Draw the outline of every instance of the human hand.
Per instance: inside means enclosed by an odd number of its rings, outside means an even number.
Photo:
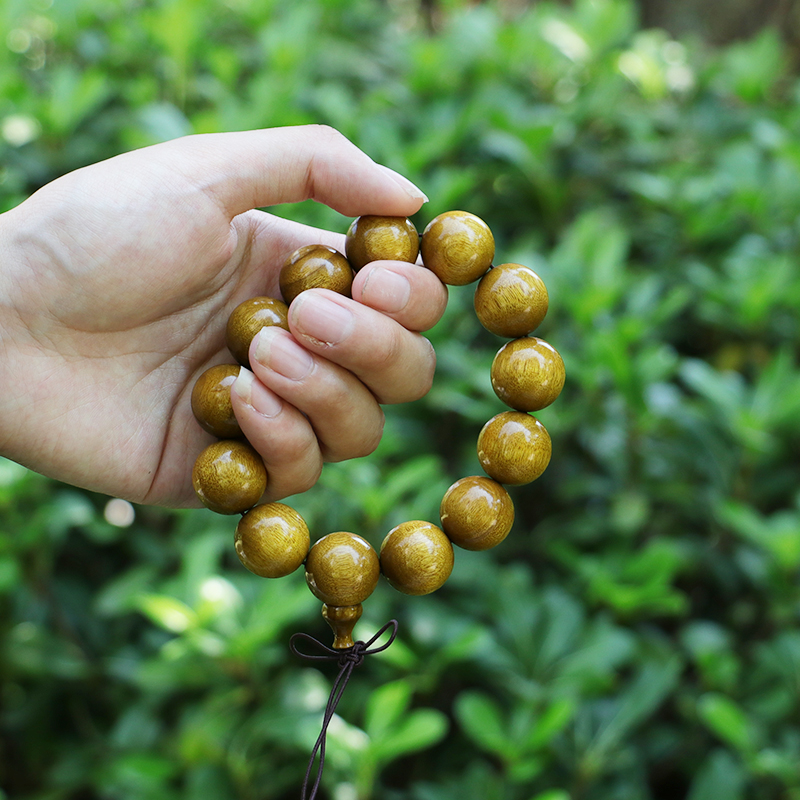
[[[255,295],[279,296],[278,275],[285,256],[301,245],[320,242],[343,250],[343,236],[286,221],[254,208],[313,198],[348,216],[371,214],[406,216],[418,210],[425,197],[402,177],[376,164],[338,133],[322,126],[191,136],[129,153],[60,177],[0,218],[0,328],[2,332],[0,453],[60,480],[137,502],[180,506],[199,505],[191,485],[191,468],[199,451],[212,440],[193,419],[189,400],[195,378],[211,365],[233,361],[223,345],[226,320],[234,306]],[[357,273],[351,300],[324,290],[307,291],[290,309],[291,334],[275,330],[250,347],[254,377],[243,369],[232,394],[235,413],[245,435],[263,457],[270,477],[266,499],[273,500],[308,489],[317,480],[323,462],[366,455],[378,444],[384,423],[380,404],[418,399],[429,389],[436,360],[428,341],[416,332],[431,328],[445,310],[446,288],[424,267],[398,262],[376,262]]]

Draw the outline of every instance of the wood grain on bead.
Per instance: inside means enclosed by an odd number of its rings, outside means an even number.
[[[535,411],[549,406],[559,395],[565,383],[565,370],[563,361],[559,353],[548,343],[541,339],[533,337],[524,337],[510,341],[500,349],[494,358],[491,370],[491,382],[497,396],[510,407],[520,411]]]
[[[228,320],[226,330],[226,344],[233,357],[242,365],[250,369],[249,354],[249,347],[256,334],[264,327],[277,326],[289,331],[287,305],[280,300],[268,297],[254,297],[238,305],[231,314]]]
[[[347,258],[354,270],[358,271],[367,264],[379,260],[391,260],[415,263],[419,252],[419,234],[411,221],[404,217],[365,215],[354,219],[347,232],[345,250]]]
[[[436,217],[428,224],[423,233],[421,241],[421,252],[424,265],[435,273],[443,283],[451,285],[465,285],[479,279],[490,267],[494,256],[495,248],[494,238],[487,224],[477,216],[463,211],[450,211]]]
[[[374,590],[380,574],[380,567],[377,554],[370,544],[360,536],[347,532],[336,532],[327,535],[314,544],[307,556],[305,572],[307,584],[314,595],[324,603],[331,606],[353,606],[363,602]]]
[[[550,460],[552,449],[550,437],[545,428],[536,418],[522,412],[510,411],[498,414],[486,423],[478,437],[478,457],[482,467],[489,476],[501,484],[520,485],[528,483],[538,478],[545,470]]]
[[[280,291],[286,303],[290,304],[300,293],[313,288],[321,288],[331,290],[347,297],[351,297],[351,290],[354,273],[345,256],[332,247],[320,244],[301,247],[289,256],[280,273],[279,279]]]
[[[361,603],[355,605],[340,607],[323,604],[322,609],[322,615],[334,634],[333,649],[345,649],[354,646],[353,630],[363,611]]]
[[[231,398],[231,386],[236,379],[240,369],[240,365],[224,364],[209,368],[196,380],[191,397],[191,406],[195,417],[203,429],[215,437],[226,439],[230,439],[242,436],[242,431],[234,414]]]
[[[263,461],[257,452],[248,443],[238,440],[224,440],[210,445],[197,457],[192,474],[193,485],[197,495],[203,504],[211,510],[221,514],[234,514],[244,512],[257,504],[267,487],[267,474]]]
[[[278,578],[291,574],[304,562],[310,546],[310,537],[306,523],[298,512],[283,503],[271,503],[257,506],[248,511],[239,522],[235,534],[235,549],[240,560],[247,569],[261,577]]]
[[[423,595],[431,593],[443,585],[451,573],[454,561],[454,556],[451,542],[442,530],[429,522],[421,521],[410,521],[401,524],[392,529],[383,541],[380,552],[381,571],[392,586],[400,592],[410,595]]]
[[[474,305],[477,317],[485,328],[496,335],[511,338],[524,336],[532,332],[540,325],[547,313],[549,300],[548,293],[543,280],[532,270],[516,263],[507,263],[493,267],[479,282],[474,299]]]
[[[514,505],[508,493],[498,482],[482,476],[470,476],[461,479],[452,485],[445,494],[440,507],[440,515],[444,532],[453,543],[461,548],[473,551],[482,551],[496,546],[506,538],[512,527],[514,519]]]

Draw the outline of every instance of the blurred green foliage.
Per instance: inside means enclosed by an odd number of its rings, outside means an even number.
[[[59,174],[110,155],[187,133],[324,122],[340,129],[376,159],[408,175],[432,197],[416,221],[420,227],[441,210],[463,207],[484,217],[496,233],[499,257],[536,268],[551,289],[551,311],[539,332],[563,353],[569,381],[559,402],[539,414],[554,440],[554,461],[539,482],[514,492],[518,518],[513,533],[495,552],[459,553],[452,580],[434,596],[407,599],[382,584],[367,604],[361,637],[396,615],[401,639],[357,674],[330,729],[324,791],[331,800],[794,800],[800,799],[800,590],[800,338],[800,87],[774,30],[716,51],[640,28],[630,0],[576,0],[575,5],[357,0],[5,0],[0,12],[0,209],[7,209]],[[319,724],[331,677],[290,657],[286,639],[296,629],[326,635],[301,573],[273,583],[246,573],[233,554],[231,522],[207,512],[137,508],[134,522],[113,516],[106,499],[60,484],[0,461],[0,796],[22,800],[294,798]],[[391,412],[381,449],[371,458],[327,467],[319,486],[294,502],[317,536],[339,528],[358,531],[377,545],[391,526],[406,519],[437,519],[439,499],[453,479],[479,472],[473,444],[482,422],[502,409],[489,384],[488,367],[499,342],[478,327],[468,289],[455,289],[445,318],[430,335],[440,357],[437,383],[426,399]],[[277,212],[343,231],[347,221],[322,206],[300,203]]]

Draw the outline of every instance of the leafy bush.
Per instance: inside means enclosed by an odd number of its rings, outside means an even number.
[[[401,638],[352,681],[331,731],[324,785],[328,797],[424,800],[798,800],[800,796],[800,646],[799,335],[800,88],[774,31],[717,52],[639,28],[630,0],[579,0],[573,5],[447,2],[425,17],[411,0],[310,0],[304,3],[192,0],[37,0],[0,7],[7,47],[0,53],[0,208],[8,208],[60,173],[123,150],[191,132],[322,122],[336,126],[377,159],[413,178],[432,198],[416,220],[420,227],[440,211],[461,206],[482,216],[493,227],[502,259],[532,265],[549,285],[552,308],[540,331],[565,357],[569,381],[558,403],[540,413],[555,442],[552,465],[536,484],[514,492],[518,522],[497,551],[458,554],[453,577],[439,593],[422,599],[401,597],[382,584],[366,606],[361,637],[393,615],[401,622]],[[293,798],[317,732],[330,678],[287,654],[287,637],[300,628],[326,636],[301,574],[273,583],[245,573],[232,553],[230,522],[206,512],[137,508],[134,522],[114,518],[104,498],[65,486],[0,462],[0,608],[1,644],[0,785],[13,798]],[[487,368],[499,343],[474,321],[470,289],[456,289],[442,323],[430,333],[440,359],[436,386],[426,399],[391,412],[381,449],[368,459],[327,467],[318,488],[294,501],[316,536],[340,528],[358,531],[376,544],[397,521],[437,517],[439,499],[453,479],[479,472],[473,442],[483,420],[503,409],[490,387]],[[306,222],[345,229],[347,221],[322,206],[303,204],[276,210]]]

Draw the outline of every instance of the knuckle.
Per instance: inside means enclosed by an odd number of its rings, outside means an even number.
[[[399,362],[404,354],[404,343],[398,330],[392,328],[390,335],[383,337],[376,337],[371,341],[369,349],[365,352],[366,366],[370,371],[380,373],[391,369]]]
[[[376,405],[377,414],[374,419],[359,426],[355,434],[343,442],[337,442],[337,446],[328,446],[324,448],[323,453],[326,462],[336,462],[368,456],[376,450],[382,437],[385,421],[385,417],[380,407]]]
[[[302,459],[305,468],[298,473],[292,481],[291,491],[287,494],[298,494],[303,493],[309,490],[316,484],[320,477],[323,465],[316,443],[312,445],[308,444],[306,458]]]
[[[344,135],[335,128],[327,124],[321,123],[308,125],[308,130],[323,143],[331,143],[329,144],[342,143],[348,141]]]

